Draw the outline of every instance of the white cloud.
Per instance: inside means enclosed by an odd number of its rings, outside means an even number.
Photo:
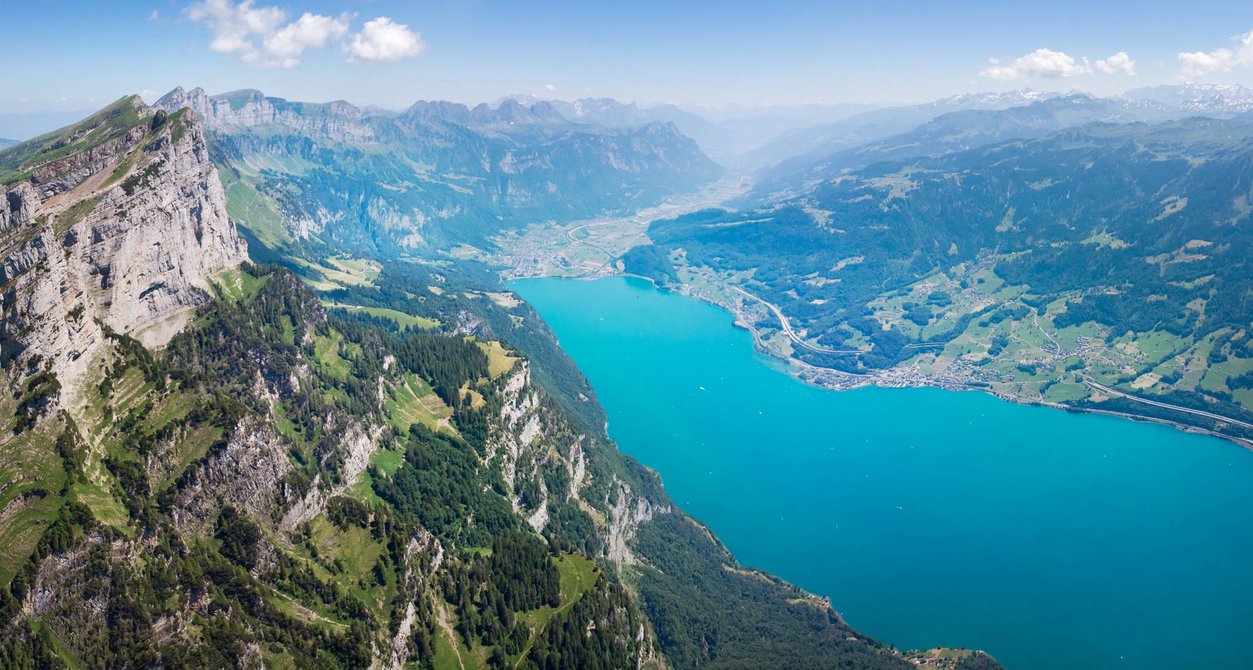
[[[547,91],[552,92],[556,90],[556,86],[553,84],[545,84],[543,88]]]
[[[267,35],[262,42],[264,52],[279,62],[281,67],[292,67],[299,64],[301,55],[305,49],[325,47],[331,40],[340,38],[347,34],[349,27],[349,21],[346,15],[336,18],[308,13],[304,13],[298,20],[288,24],[271,35]]]
[[[1107,58],[1096,61],[1095,68],[1086,58],[1078,59],[1066,53],[1045,48],[1041,48],[1017,58],[1005,65],[994,59],[990,59],[989,65],[980,71],[980,75],[1002,81],[1030,78],[1056,79],[1090,74],[1096,71],[1108,74],[1134,74],[1135,62],[1124,52],[1119,52]]]
[[[235,6],[228,0],[206,0],[189,8],[188,15],[191,19],[205,24],[215,33],[209,49],[223,53],[237,53],[246,59],[251,54],[255,56],[257,49],[253,36],[274,32],[285,18],[285,13],[277,7],[255,8],[252,0],[244,0]]]
[[[420,56],[425,52],[426,46],[419,33],[411,31],[408,26],[396,23],[386,17],[379,17],[365,23],[361,31],[354,35],[346,48],[351,56],[350,62],[395,62],[405,58]]]
[[[1125,52],[1121,51],[1105,59],[1096,60],[1095,65],[1096,70],[1106,74],[1120,74],[1135,75],[1135,61]]]
[[[1017,58],[1010,63],[1003,65],[995,59],[991,59],[988,65],[979,74],[998,80],[1008,80],[1033,77],[1056,78],[1073,76],[1090,72],[1090,68],[1086,62],[1080,62],[1068,54],[1044,48],[1040,48],[1033,52]]]
[[[1181,69],[1181,74],[1186,77],[1200,77],[1215,72],[1226,72],[1238,67],[1247,67],[1253,65],[1253,30],[1234,39],[1240,44],[1236,49],[1221,48],[1208,52],[1181,52],[1178,57],[1182,64]]]
[[[243,62],[261,67],[291,68],[299,64],[305,49],[325,47],[330,41],[344,37],[349,29],[348,15],[334,17],[304,13],[297,21],[287,22],[287,13],[278,7],[258,7],[253,0],[243,0],[237,4],[227,0],[204,0],[188,8],[188,17],[209,27],[214,36],[210,44],[210,50],[238,56]]]

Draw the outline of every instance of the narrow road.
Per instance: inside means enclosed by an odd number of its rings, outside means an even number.
[[[605,254],[611,261],[617,258],[615,254],[596,244],[591,242],[586,239],[579,239],[574,236],[576,231],[591,227],[593,224],[584,224],[571,229],[567,231],[567,238],[574,244],[582,244],[592,248]],[[599,224],[602,225],[611,225],[609,224]]]
[[[595,269],[587,271],[583,275],[574,278],[581,278],[596,277],[608,266],[617,260],[618,256],[603,247],[596,244],[590,241],[586,238],[582,239],[576,239],[574,235],[576,231],[599,225],[613,225],[609,223],[602,223],[598,224],[584,224],[571,229],[566,232],[566,236],[570,241],[572,246],[580,244],[587,246],[600,252],[606,255],[607,260]]]
[[[1096,382],[1089,378],[1085,377],[1084,382],[1092,388],[1105,393],[1149,405],[1178,411],[1205,417],[1243,427],[1253,429],[1253,424],[1228,417],[1208,412],[1142,398],[1122,392]]]
[[[807,342],[794,333],[787,318],[777,306],[736,286],[731,286],[734,290],[747,297],[756,300],[771,310],[779,320],[783,330],[793,342],[805,348],[819,353],[836,354],[859,354],[863,353],[861,349],[841,350],[831,349],[814,345]]]

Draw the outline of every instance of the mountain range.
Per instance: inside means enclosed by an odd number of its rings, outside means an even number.
[[[651,224],[648,234],[656,246],[638,248],[627,255],[627,270],[681,285],[734,275],[745,280],[713,282],[725,292],[714,299],[752,314],[748,316],[775,352],[805,363],[802,375],[838,387],[869,383],[987,389],[1012,399],[1149,417],[1209,431],[1241,441],[1253,437],[1253,351],[1250,347],[1249,203],[1253,193],[1253,125],[1240,119],[1193,117],[1156,123],[1083,122],[1126,112],[1125,104],[1069,95],[996,112],[958,112],[939,117],[909,133],[830,156],[806,173],[785,177],[745,209],[705,211]]]
[[[373,255],[396,255],[422,248],[490,244],[490,238],[503,231],[550,220],[565,221],[655,204],[668,194],[693,189],[716,176],[720,169],[668,122],[614,129],[568,122],[548,103],[525,105],[512,101],[472,108],[445,102],[419,102],[396,115],[380,115],[340,102],[322,104],[294,103],[247,90],[210,97],[198,88],[188,93],[178,88],[155,103],[168,111],[187,106],[205,120],[231,201],[241,208],[231,214],[268,247],[284,249],[299,247],[336,248]]]
[[[737,563],[712,533],[671,501],[656,474],[616,450],[594,391],[535,312],[507,288],[488,254],[505,233],[531,228],[565,236],[584,219],[637,211],[708,184],[724,172],[710,153],[740,170],[760,166],[753,190],[729,205],[651,222],[646,241],[605,265],[726,305],[802,378],[841,389],[869,383],[987,390],[1014,400],[1160,420],[1246,442],[1253,439],[1253,359],[1248,224],[1253,208],[1253,97],[1244,88],[1185,86],[1136,90],[1115,98],[1023,92],[950,98],[926,105],[707,118],[681,107],[508,99],[475,107],[423,100],[400,112],[278,99],[250,90],[214,95],[176,88],[151,107],[131,95],[70,126],[0,150],[0,406],[0,656],[16,666],[651,668],[696,667],[997,668],[988,655],[964,650],[901,652],[852,630],[825,599]]]
[[[1119,96],[1099,98],[1080,92],[1044,92],[1028,89],[962,94],[914,105],[813,105],[778,108],[766,107],[696,107],[668,104],[646,106],[609,99],[545,100],[536,96],[515,96],[511,99],[532,104],[546,102],[567,120],[611,127],[623,127],[658,121],[673,122],[681,132],[696,140],[705,151],[724,164],[748,171],[763,170],[768,179],[774,172],[808,166],[838,152],[905,133],[945,115],[958,112],[994,112],[1064,98],[1076,103],[1105,106],[1103,117],[1089,110],[1086,117],[1075,115],[1052,124],[1053,129],[1095,120],[1118,121],[1162,121],[1196,115],[1227,118],[1253,111],[1253,90],[1237,85],[1188,83],[1133,89]],[[981,118],[973,115],[971,127]]]
[[[785,189],[795,183],[834,178],[846,169],[864,166],[876,161],[961,150],[1008,140],[1040,137],[1062,129],[1096,122],[1117,123],[1145,122],[1154,123],[1196,116],[1231,119],[1253,110],[1253,91],[1237,86],[1182,85],[1136,89],[1117,97],[1098,97],[1083,93],[1050,94],[1027,91],[996,95],[956,96],[920,106],[875,110],[833,125],[806,130],[794,136],[784,137],[757,151],[755,163],[772,163],[758,172],[757,192],[767,200],[772,190]]]
[[[267,247],[250,204],[233,170],[249,169],[252,189],[308,188],[307,175],[337,167],[328,159],[381,153],[398,171],[413,134],[523,150],[531,142],[575,155],[624,140],[621,133],[571,128],[542,107],[506,106],[485,110],[423,105],[392,121],[347,106],[288,104],[249,93],[211,98],[191,93],[151,108],[128,96],[77,124],[0,151],[1,376],[4,383],[0,462],[0,656],[9,667],[359,667],[620,668],[702,667],[993,668],[996,662],[976,651],[902,653],[851,630],[825,600],[737,563],[705,527],[676,508],[655,474],[618,452],[604,432],[604,415],[592,390],[537,316],[481,264],[451,260],[351,256],[355,242],[317,228],[317,245]],[[629,141],[632,150],[656,156],[653,134],[668,142],[673,130],[653,125]],[[254,260],[269,257],[323,268],[316,281]],[[282,209],[279,223],[290,232],[306,210]],[[586,170],[626,170],[620,155]],[[347,209],[326,200],[273,200]],[[678,148],[703,169],[689,142]]]

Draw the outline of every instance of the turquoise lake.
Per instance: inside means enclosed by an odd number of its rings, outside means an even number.
[[[1229,442],[1151,424],[1016,405],[982,394],[923,389],[863,389],[839,393],[806,385],[785,374],[779,364],[754,351],[750,334],[734,327],[729,313],[692,299],[660,292],[641,280],[614,278],[589,282],[551,279],[519,280],[510,285],[539,311],[592,383],[609,415],[609,433],[626,453],[660,472],[670,496],[689,513],[708,524],[744,564],[769,570],[815,593],[827,595],[851,625],[896,647],[964,646],[986,649],[1010,669],[1253,667],[1253,455]]]

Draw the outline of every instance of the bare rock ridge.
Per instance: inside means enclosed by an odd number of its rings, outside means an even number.
[[[275,126],[312,137],[341,142],[371,143],[376,140],[376,130],[366,117],[386,117],[341,100],[324,103],[297,102],[269,96],[257,90],[243,90],[210,96],[200,87],[187,91],[178,86],[159,99],[153,106],[171,113],[185,107],[192,108],[211,129],[234,130]],[[565,120],[549,102],[541,102],[525,105],[513,100],[505,100],[495,107],[482,102],[473,108],[457,103],[442,101],[418,101],[399,116],[413,122],[437,120],[468,127],[507,126],[517,124],[565,124]]]
[[[81,123],[0,152],[0,352],[3,363],[23,359],[56,372],[62,387],[73,387],[98,353],[107,329],[133,336],[151,348],[164,345],[181,327],[193,308],[207,301],[210,277],[223,269],[236,266],[246,258],[246,248],[227,215],[223,190],[208,152],[202,127],[193,111],[170,114],[144,106],[136,95],[119,101]]]
[[[211,128],[250,128],[270,126],[280,126],[308,136],[335,141],[361,143],[371,143],[374,139],[374,130],[362,121],[366,115],[364,111],[344,101],[325,103],[290,102],[279,98],[269,97],[257,90],[242,90],[212,97],[199,87],[187,92],[179,86],[155,102],[154,107],[172,113],[185,107],[191,109]]]

